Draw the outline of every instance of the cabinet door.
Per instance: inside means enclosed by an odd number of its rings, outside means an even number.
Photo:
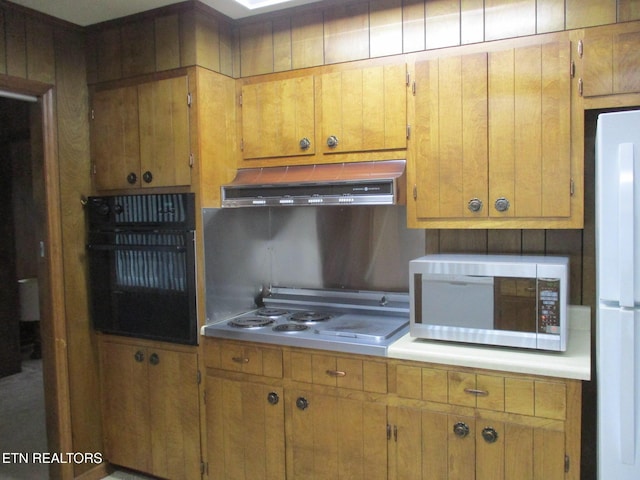
[[[314,78],[310,76],[246,85],[242,86],[242,119],[243,159],[249,159],[311,155],[315,153],[314,116]]]
[[[454,218],[486,216],[488,196],[487,115],[487,54],[479,54],[435,59],[416,64],[415,120],[414,131],[415,150],[410,167],[414,169],[416,181],[415,196],[417,218]]]
[[[139,172],[140,158],[138,119],[138,107],[137,86],[95,92],[92,99],[91,140],[94,180],[96,189],[100,190],[130,188],[140,184]]]
[[[387,473],[386,407],[382,404],[322,394],[314,392],[290,390],[286,392],[286,413],[287,439],[291,440],[287,447],[287,478],[312,480],[366,478],[371,479],[386,479]]]
[[[183,76],[163,80],[145,83],[138,86],[140,145],[140,184],[144,187],[157,187],[191,185],[190,145],[188,91],[188,76]]]
[[[570,129],[571,95],[570,72],[570,42],[557,42],[489,53],[489,196],[488,215],[497,218],[535,218],[570,217],[571,177],[571,140]]]
[[[151,460],[149,432],[151,427],[148,404],[148,379],[147,375],[148,361],[146,349],[124,344],[103,342],[101,346],[101,364],[103,421],[106,458],[112,463],[135,469],[148,472],[151,466]]]
[[[148,376],[149,394],[148,409],[150,421],[150,435],[152,463],[150,473],[166,478],[176,479],[191,479],[200,477],[200,434],[199,399],[197,377],[198,370],[196,354],[148,348]]]
[[[640,78],[637,74],[637,67],[640,62],[640,50],[638,46],[640,42],[640,31],[621,31],[617,26],[600,29],[589,29],[585,30],[584,47],[584,80],[583,95],[587,97],[640,92]]]
[[[207,427],[209,472],[212,478],[246,479],[285,479],[285,452],[284,401],[281,387],[275,387],[208,376],[206,388],[207,396]]]
[[[481,419],[475,421],[477,430],[474,434],[476,449],[476,480],[536,479],[543,480],[560,480],[565,478],[565,439],[564,432],[548,428],[527,426]]]
[[[390,409],[389,418],[391,428],[390,437],[390,459],[389,480],[413,479],[420,480],[466,480],[475,478],[476,462],[476,448],[474,435],[475,421],[473,417],[458,416],[417,408],[398,407]]]
[[[406,64],[350,70],[320,75],[319,91],[321,120],[321,135],[318,141],[322,152],[327,154],[336,153],[405,149],[407,133],[406,106]]]

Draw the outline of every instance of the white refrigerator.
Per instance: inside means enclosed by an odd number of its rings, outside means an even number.
[[[598,117],[596,137],[596,267],[597,281],[596,360],[598,391],[598,480],[640,480],[640,110],[602,114]]]

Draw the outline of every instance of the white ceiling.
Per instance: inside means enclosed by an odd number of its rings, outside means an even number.
[[[180,4],[181,0],[9,0],[12,2],[69,22],[82,26],[90,25],[130,15],[176,3]],[[237,19],[253,15],[321,1],[323,0],[238,0],[252,8],[248,8],[233,0],[199,0],[204,4],[232,18]],[[277,2],[281,2],[274,5],[269,5]]]

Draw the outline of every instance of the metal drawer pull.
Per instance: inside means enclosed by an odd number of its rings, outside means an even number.
[[[232,361],[236,362],[237,363],[245,363],[243,364],[249,363],[249,358],[243,357],[232,357]]]
[[[464,388],[464,392],[470,394],[477,396],[488,396],[490,392],[486,391],[477,389]]]
[[[326,370],[326,374],[333,377],[342,377],[346,376],[346,372],[342,371],[334,370]]]

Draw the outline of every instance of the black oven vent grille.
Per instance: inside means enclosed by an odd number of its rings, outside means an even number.
[[[153,235],[134,233],[118,233],[116,237],[116,245],[126,248],[115,250],[115,266],[116,284],[122,288],[144,288],[180,292],[186,292],[188,287],[185,257],[186,253],[184,242],[185,242],[185,234],[167,234],[157,233]]]
[[[117,214],[117,223],[122,224],[137,223],[152,224],[157,223],[161,224],[172,223],[182,224],[189,223],[191,218],[190,212],[194,207],[188,204],[188,196],[183,194],[146,194],[144,195],[137,195],[115,196],[115,203],[121,207],[121,212]]]

